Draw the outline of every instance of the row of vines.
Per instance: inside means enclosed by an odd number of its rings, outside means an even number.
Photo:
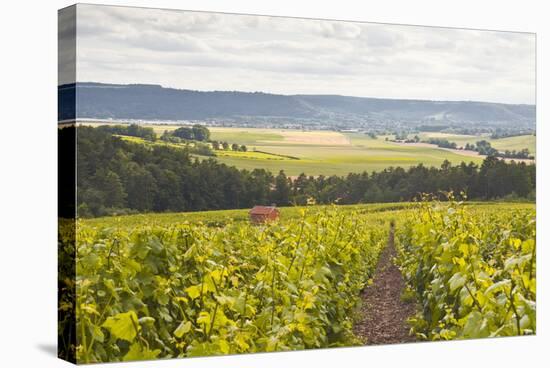
[[[449,202],[423,202],[414,217],[400,222],[396,238],[399,254],[397,261],[408,284],[419,305],[419,313],[410,320],[414,332],[421,339],[440,340],[535,334],[536,330],[536,223],[534,210],[507,210],[505,206],[496,205],[492,211],[477,211],[451,198]]]
[[[139,226],[131,230],[116,228],[98,228],[78,223],[76,237],[76,299],[71,301],[70,293],[60,302],[60,308],[76,313],[76,321],[70,318],[61,320],[60,331],[76,331],[76,340],[67,339],[64,346],[60,346],[61,354],[74,355],[79,363],[84,363],[290,350],[348,345],[357,343],[352,332],[352,315],[358,301],[360,291],[374,271],[378,256],[387,238],[387,226],[383,221],[375,222],[351,212],[342,213],[335,207],[313,214],[302,213],[298,221],[255,226],[244,223],[229,223],[222,228],[186,223],[163,226]],[[70,290],[74,281],[69,275],[59,281],[62,289]],[[66,262],[74,249],[61,243],[60,251]]]

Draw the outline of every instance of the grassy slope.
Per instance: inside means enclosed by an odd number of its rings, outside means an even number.
[[[145,226],[156,225],[167,226],[174,224],[201,222],[214,226],[223,225],[230,221],[248,221],[248,209],[240,209],[238,210],[227,210],[177,213],[156,213],[97,218],[81,220],[84,225],[100,228],[110,228],[129,229],[139,226]],[[390,219],[403,220],[403,215],[411,215],[415,213],[414,204],[410,203],[384,203],[382,204],[365,204],[338,206],[339,210],[346,211],[356,210],[365,215],[372,216],[375,220],[384,222]],[[471,207],[478,211],[498,211],[520,209],[535,209],[535,203],[476,202],[470,202]],[[305,209],[311,214],[323,210],[330,206],[322,206],[296,207],[281,207],[281,222],[296,220],[300,215],[300,210]]]

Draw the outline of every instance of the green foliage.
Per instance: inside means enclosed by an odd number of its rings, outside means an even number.
[[[76,353],[78,362],[84,363],[303,349],[348,345],[358,343],[352,332],[352,313],[356,306],[361,290],[374,271],[378,256],[387,239],[387,223],[354,212],[327,207],[311,214],[302,209],[296,221],[254,226],[247,223],[229,223],[222,227],[209,227],[199,223],[184,223],[159,226],[138,226],[129,231],[119,227],[93,227],[79,221],[77,230],[76,283]]]
[[[422,203],[415,217],[402,224],[398,234],[400,255],[399,262],[403,273],[411,288],[416,292],[421,311],[410,321],[418,337],[433,340],[534,334],[536,330],[536,246],[535,210],[519,210],[493,211],[489,213],[476,213],[462,203],[454,201],[446,203]]]
[[[450,142],[446,139],[438,138],[429,138],[426,142],[430,144],[434,144],[442,148],[456,149],[457,147],[456,143],[454,142]]]
[[[76,286],[74,276],[76,271],[75,266],[76,222],[72,219],[66,219],[60,218],[58,226],[58,287],[58,357],[69,361],[75,363],[76,359],[76,349],[74,329],[76,328],[75,317]]]
[[[96,128],[101,131],[107,132],[112,134],[129,136],[134,137],[139,137],[144,139],[148,141],[156,141],[156,134],[153,129],[149,127],[145,127],[135,124],[131,124],[129,125],[103,125]]]
[[[487,199],[502,198],[513,193],[520,198],[530,197],[535,190],[536,166],[523,163],[508,163],[493,157],[487,158],[480,167],[472,163],[454,166],[448,161],[444,161],[439,168],[418,165],[406,169],[399,167],[389,168],[377,173],[350,173],[344,177],[299,175],[296,180],[288,177],[288,171],[275,177],[266,169],[242,170],[221,164],[213,159],[205,159],[212,151],[206,143],[199,142],[180,144],[164,142],[147,142],[139,138],[113,136],[97,128],[80,126],[77,133],[78,145],[78,168],[77,189],[80,217],[87,217],[136,212],[188,211],[249,208],[257,204],[270,204],[287,205],[291,203],[348,204],[371,202],[410,201],[422,192],[437,193],[442,190],[456,192],[467,191],[470,198]],[[237,151],[218,151],[218,157],[248,157],[252,160],[263,162],[270,158],[290,165],[297,157]],[[202,154],[199,160],[192,154]]]
[[[78,221],[76,285],[78,298],[74,300],[74,246],[74,225],[69,222],[60,227],[60,263],[69,267],[60,271],[60,350],[63,357],[74,353],[80,362],[114,361],[308,348],[349,345],[355,342],[351,330],[351,316],[361,288],[372,274],[380,249],[386,241],[388,221],[395,218],[400,266],[410,286],[403,297],[417,299],[421,310],[411,321],[418,338],[449,339],[536,333],[535,308],[536,279],[534,212],[532,204],[486,203],[480,204],[436,203],[413,206],[399,203],[356,206],[285,208],[279,223],[258,227],[248,225],[245,210],[176,214],[139,215]],[[77,331],[77,343],[69,338]],[[74,313],[79,323],[74,327]]]
[[[188,140],[205,141],[205,142],[210,140],[210,132],[207,127],[200,125],[195,124],[191,127],[180,127],[176,129],[169,134],[170,135],[183,139]]]
[[[132,311],[125,313],[120,313],[114,316],[108,317],[104,323],[101,326],[107,329],[111,334],[115,338],[123,340],[130,342],[134,341],[135,337],[140,331],[137,315],[134,311]]]
[[[275,188],[272,197],[276,204],[280,206],[285,206],[290,203],[290,199],[291,187],[292,183],[286,176],[282,169],[275,178]]]
[[[489,142],[485,140],[481,140],[476,142],[476,146],[475,150],[481,155],[493,156],[498,154],[497,150],[493,148]]]

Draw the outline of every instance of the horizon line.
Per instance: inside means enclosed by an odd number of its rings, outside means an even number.
[[[326,96],[354,98],[371,99],[385,100],[406,101],[439,102],[444,102],[457,103],[461,102],[466,103],[481,103],[507,105],[526,106],[531,106],[536,107],[536,103],[521,103],[501,102],[477,100],[469,100],[463,99],[457,100],[408,98],[388,97],[356,96],[351,95],[333,94],[328,93],[324,94],[292,93],[279,93],[260,91],[225,90],[208,90],[190,89],[164,86],[160,84],[150,83],[116,83],[106,82],[84,81],[77,81],[68,83],[58,84],[58,88],[65,86],[80,84],[94,84],[118,86],[140,86],[159,87],[163,89],[170,89],[180,91],[189,91],[203,93],[228,92],[236,93],[261,94],[292,97],[293,96]]]

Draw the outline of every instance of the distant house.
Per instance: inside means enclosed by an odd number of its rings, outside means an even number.
[[[274,206],[260,206],[256,205],[249,211],[249,215],[250,221],[254,224],[261,224],[269,221],[273,221],[278,219],[280,214],[279,210]]]

